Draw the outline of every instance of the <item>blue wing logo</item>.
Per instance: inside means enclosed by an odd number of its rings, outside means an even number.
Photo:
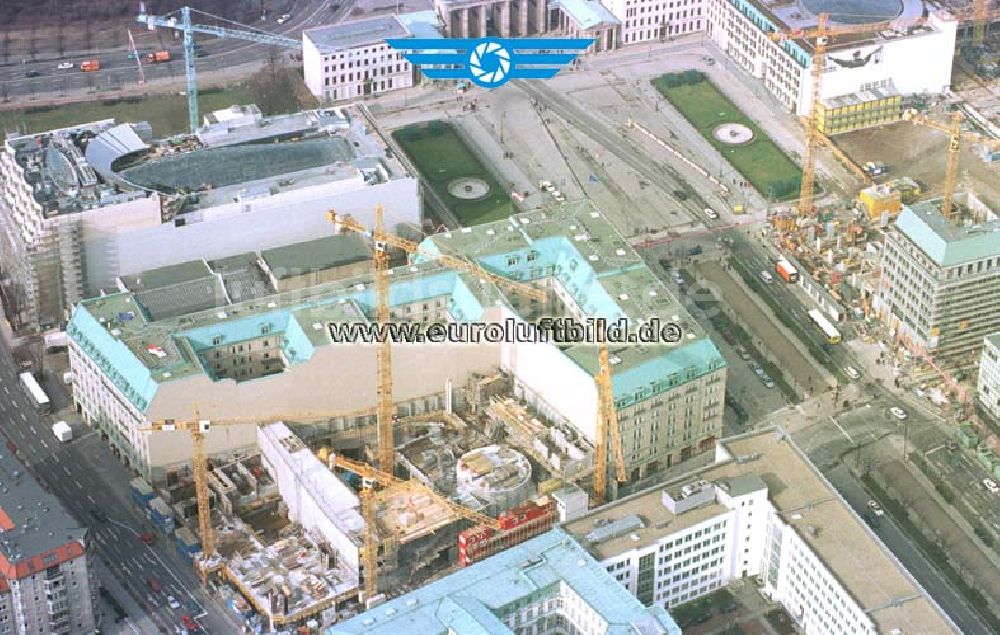
[[[420,68],[423,74],[430,79],[469,80],[485,88],[497,88],[512,79],[545,79],[553,77],[565,66],[577,58],[595,40],[588,38],[483,38],[479,39],[388,39],[387,43],[395,49],[401,51],[406,59]]]

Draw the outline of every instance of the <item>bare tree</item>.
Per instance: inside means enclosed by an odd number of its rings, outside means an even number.
[[[37,38],[37,27],[33,24],[30,30],[28,46],[29,46],[29,55],[31,60],[35,60],[37,55],[37,47],[38,43]]]
[[[64,23],[63,15],[60,11],[58,14],[58,21],[56,35],[56,45],[60,58],[64,55],[66,48],[65,44]]]
[[[296,71],[283,65],[281,50],[273,46],[269,51],[265,66],[250,79],[250,91],[256,103],[264,114],[275,114],[293,112],[299,109],[299,101],[296,95],[298,76]]]
[[[0,44],[0,47],[2,47],[2,58],[4,63],[7,63],[9,60],[11,39],[11,35],[9,29],[4,29],[3,33],[2,44]]]
[[[84,17],[84,49],[89,52],[93,47],[93,31],[90,13],[88,12]]]

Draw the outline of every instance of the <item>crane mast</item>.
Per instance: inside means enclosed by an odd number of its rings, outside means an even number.
[[[606,499],[607,485],[607,445],[610,437],[617,481],[621,482],[627,481],[627,477],[620,435],[620,428],[614,401],[608,348],[605,342],[600,344],[598,360],[598,372],[595,378],[598,395],[598,414],[595,435],[593,497],[595,506],[603,505]]]
[[[394,458],[395,454],[393,420],[391,343],[387,336],[378,343],[377,356],[377,418],[378,440],[378,465],[381,470],[391,474],[394,470]],[[385,240],[374,239],[373,259],[375,278],[376,314],[377,325],[383,334],[387,335],[390,313],[389,288],[389,257]],[[384,235],[383,207],[378,204],[375,209],[375,224],[377,235]]]
[[[223,38],[237,39],[257,43],[293,48],[301,48],[301,41],[296,39],[264,32],[205,12],[198,11],[186,6],[180,8],[180,22],[174,15],[157,16],[146,14],[144,3],[141,3],[137,22],[144,24],[151,30],[161,27],[182,31],[189,116],[189,132],[194,133],[198,130],[199,112],[195,61],[196,57],[195,50],[194,33]],[[213,20],[231,23],[235,28],[193,23],[191,12],[195,11]]]

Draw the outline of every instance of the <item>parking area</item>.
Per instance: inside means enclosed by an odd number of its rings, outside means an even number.
[[[779,365],[787,377],[795,378],[797,382],[814,394],[824,391],[828,386],[814,364],[790,340],[781,329],[777,328],[775,317],[766,314],[718,262],[707,262],[699,265],[698,273],[718,288],[722,296],[729,305],[738,308],[740,316],[747,325],[755,338],[778,359]]]

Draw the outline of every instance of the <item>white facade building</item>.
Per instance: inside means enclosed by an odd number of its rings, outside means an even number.
[[[382,16],[304,30],[303,35],[303,64],[304,82],[311,93],[321,100],[328,102],[361,99],[413,86],[417,75],[415,70],[401,53],[391,48],[384,40],[391,38],[441,38],[437,25],[438,19],[432,10],[407,14]]]
[[[954,54],[957,23],[947,12],[932,12],[924,24],[862,36],[830,37],[820,98],[824,101],[883,88],[891,88],[901,94],[940,94],[950,86],[952,58]],[[708,28],[710,39],[748,74],[761,81],[776,98],[798,115],[807,115],[810,109],[812,43],[792,38],[778,42],[769,39],[767,34],[815,27],[815,18],[800,10],[799,4],[772,0],[707,0]],[[922,3],[906,0],[900,20],[919,18]]]
[[[1000,422],[1000,332],[984,337],[977,388],[977,396],[981,405],[996,421]]]
[[[720,441],[716,448],[716,464],[600,508],[562,525],[623,585],[647,606],[676,607],[745,577],[755,578],[764,594],[783,605],[804,633],[828,634],[911,633],[955,633],[958,629],[798,450],[779,432],[769,430]]]
[[[616,18],[621,22],[621,41],[623,45],[660,41],[666,38],[706,30],[708,21],[707,8],[708,0],[606,0],[605,4]]]

